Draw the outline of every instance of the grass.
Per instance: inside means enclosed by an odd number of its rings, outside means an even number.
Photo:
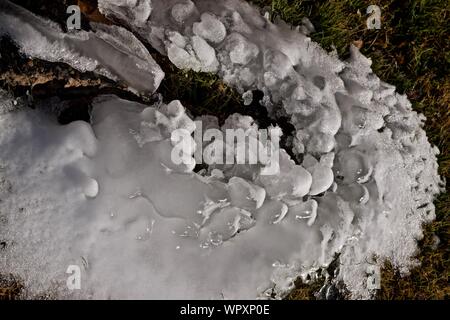
[[[22,286],[19,281],[17,281],[11,277],[7,276],[9,277],[3,276],[5,277],[0,278],[0,301],[5,300],[13,300],[19,295],[22,290]]]
[[[272,19],[280,18],[293,25],[299,25],[303,17],[308,16],[317,30],[310,37],[328,50],[336,50],[341,58],[347,58],[350,44],[358,46],[365,55],[372,58],[374,72],[383,80],[395,85],[398,91],[408,96],[415,110],[424,114],[427,118],[425,129],[431,142],[441,150],[438,160],[440,165],[440,175],[450,181],[450,154],[449,150],[450,136],[450,77],[449,73],[450,55],[450,23],[450,9],[447,0],[374,0],[370,1],[358,0],[295,0],[252,0],[253,3],[270,11]],[[449,273],[449,224],[450,198],[447,185],[446,192],[440,195],[436,201],[436,220],[424,227],[424,237],[420,242],[420,252],[417,257],[422,266],[412,270],[409,276],[401,277],[392,265],[386,263],[382,271],[381,288],[378,292],[377,299],[448,299],[450,291],[448,281]],[[166,100],[180,99],[193,115],[213,114],[223,121],[230,113],[237,112],[249,114],[256,119],[267,119],[267,115],[259,108],[244,107],[237,91],[228,87],[216,76],[208,74],[182,71],[175,68],[164,58],[155,53],[155,57],[164,69],[166,76],[159,90]],[[17,0],[17,2],[63,24],[65,15],[65,5],[76,0],[61,0],[49,8],[46,0]],[[298,282],[296,288],[287,299],[314,299],[324,281],[318,281],[308,285]],[[365,10],[371,3],[381,7],[381,30],[367,30]],[[14,298],[21,287],[11,281],[6,285],[0,282],[0,298]],[[83,0],[84,3],[95,3],[95,0]],[[436,246],[435,236],[441,240]]]

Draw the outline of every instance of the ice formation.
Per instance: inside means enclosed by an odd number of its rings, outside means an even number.
[[[173,164],[170,157],[174,142],[170,137],[173,130],[183,128],[193,133],[195,125],[178,101],[149,107],[110,96],[99,97],[94,103],[90,125],[82,122],[60,126],[44,113],[22,107],[11,112],[11,100],[2,93],[0,104],[0,164],[0,233],[9,244],[0,255],[0,269],[20,275],[30,293],[54,291],[61,297],[124,298],[281,298],[291,289],[295,280],[330,264],[338,252],[339,265],[332,280],[343,282],[354,298],[369,298],[373,292],[366,286],[367,267],[387,259],[405,273],[415,263],[416,241],[422,235],[422,224],[434,218],[433,196],[439,191],[436,157],[437,149],[430,146],[422,129],[423,117],[413,111],[407,99],[371,72],[370,62],[353,47],[350,60],[344,62],[327,53],[305,35],[280,22],[275,26],[248,4],[237,0],[207,1],[160,0],[146,1],[99,0],[99,7],[104,14],[121,22],[169,58],[177,67],[218,73],[226,82],[241,91],[248,104],[253,99],[252,90],[259,89],[265,94],[262,102],[274,119],[287,115],[295,129],[292,145],[294,152],[302,157],[301,164],[296,164],[284,150],[280,150],[280,175],[263,176],[264,164],[211,166],[204,172],[194,173],[191,166]],[[0,14],[12,27],[6,30],[26,53],[53,61],[72,62],[64,56],[44,56],[38,42],[12,28],[25,15],[29,31],[40,30],[38,39],[58,38],[57,43],[71,42],[85,56],[98,58],[76,37],[38,29],[44,20],[16,8]],[[203,124],[222,130],[228,128],[244,128],[249,133],[258,128],[252,119],[237,114],[229,117],[221,128],[212,117],[202,117]],[[157,87],[140,68],[136,72],[116,73],[137,90],[153,91]],[[70,292],[65,286],[65,269],[72,264],[84,265],[81,291]],[[102,35],[83,33],[96,44],[119,27],[101,27]],[[129,45],[109,39],[126,59],[136,59],[135,51],[120,50]],[[117,61],[105,55],[100,64],[117,71]],[[140,56],[154,71],[160,69]],[[305,21],[305,32],[311,29]]]
[[[63,33],[57,24],[37,16],[24,9],[4,0],[0,0],[0,35],[7,34],[16,42],[22,52],[26,55],[54,62],[63,62],[82,72],[93,71],[114,80],[122,80],[131,90],[146,93],[154,93],[165,75],[145,47],[132,33],[121,27],[96,24],[92,24],[94,32],[79,31],[70,33]]]

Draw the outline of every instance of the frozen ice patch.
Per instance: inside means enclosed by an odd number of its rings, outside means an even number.
[[[149,107],[109,96],[98,98],[94,104],[91,125],[79,122],[62,127],[38,112],[26,109],[0,114],[0,159],[2,182],[0,209],[2,234],[8,244],[1,254],[1,269],[21,276],[30,295],[54,289],[59,297],[106,298],[281,298],[293,288],[295,279],[330,265],[336,253],[340,254],[334,281],[342,281],[355,298],[370,298],[373,292],[368,283],[368,267],[387,259],[404,273],[417,263],[413,259],[424,223],[434,218],[433,198],[440,191],[435,148],[431,147],[422,128],[424,118],[413,111],[407,99],[373,74],[370,61],[352,46],[350,59],[344,62],[327,53],[303,34],[280,22],[274,25],[246,3],[236,0],[219,1],[157,0],[139,18],[140,1],[100,1],[100,9],[109,16],[119,20],[169,58],[177,67],[216,73],[250,100],[249,91],[257,89],[264,93],[263,104],[275,120],[287,117],[295,129],[291,147],[302,163],[295,163],[285,150],[280,150],[280,172],[276,175],[262,175],[262,165],[241,164],[210,166],[200,174],[192,172],[193,165],[175,164],[171,159],[171,131],[181,128],[194,133],[195,125],[178,101]],[[151,61],[142,45],[135,47],[131,33],[115,27],[98,27],[96,34],[61,35],[52,24],[43,29],[41,19],[21,11],[16,14],[2,13],[2,31],[11,35],[24,51],[50,61],[73,61],[73,52],[62,56],[46,53],[40,45],[51,38],[59,53],[69,41],[84,60],[75,59],[81,68],[95,69],[100,65],[131,83],[154,90],[155,78],[134,63]],[[229,117],[221,128],[209,117],[204,122],[218,129],[239,128],[251,132],[258,129],[252,118],[236,114]],[[65,287],[65,269],[72,264],[82,265],[82,291],[72,292]],[[102,48],[109,53],[112,45],[116,49],[102,60],[90,50]],[[2,97],[0,110],[10,110],[10,98]],[[35,38],[13,26],[22,23]]]
[[[164,73],[145,47],[133,34],[122,27],[93,24],[94,32],[81,31],[69,33],[63,33],[58,25],[35,15],[22,8],[7,1],[1,1],[0,6],[0,35],[8,34],[16,42],[23,53],[29,56],[53,62],[63,62],[82,72],[93,71],[112,79],[124,81],[132,90],[141,93],[154,93],[164,77]]]

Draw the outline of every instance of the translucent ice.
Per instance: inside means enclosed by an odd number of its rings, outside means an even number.
[[[279,174],[262,175],[268,163],[209,166],[199,174],[192,172],[196,162],[175,164],[171,158],[173,130],[184,127],[190,134],[196,128],[179,101],[148,107],[109,96],[98,98],[93,107],[91,126],[78,122],[62,128],[39,112],[26,109],[10,113],[11,98],[1,97],[0,136],[2,185],[0,208],[2,233],[8,244],[0,259],[2,270],[20,275],[32,294],[54,289],[62,297],[74,297],[64,286],[63,272],[69,264],[84,264],[82,297],[128,298],[226,298],[283,297],[294,285],[295,279],[329,265],[339,252],[339,268],[331,281],[342,281],[354,298],[368,298],[372,293],[366,285],[368,264],[380,264],[386,259],[403,272],[415,265],[416,241],[422,234],[422,224],[434,218],[433,197],[440,191],[435,149],[430,146],[422,129],[423,117],[415,113],[407,99],[373,74],[370,61],[352,46],[350,60],[343,61],[327,53],[302,33],[281,22],[273,24],[250,5],[238,0],[184,0],[152,0],[151,13],[142,9],[139,1],[99,1],[99,8],[110,18],[124,24],[181,68],[214,72],[243,93],[258,89],[265,93],[261,102],[274,120],[289,121],[294,129],[289,141],[299,164],[293,161],[286,150],[280,149]],[[95,70],[103,64],[118,76],[143,87],[149,74],[135,69],[134,60],[150,61],[144,49],[127,50],[126,34],[114,27],[98,27],[96,32],[61,36],[52,24],[43,31],[41,19],[20,11],[12,14],[1,12],[2,26],[24,50],[51,61],[72,61],[73,54],[56,59],[35,44],[51,36],[62,51],[68,41],[86,57],[78,66]],[[201,117],[203,123],[218,130],[239,128],[251,133],[259,128],[251,117],[234,114],[220,127],[212,117]],[[103,47],[108,53],[111,45],[118,50],[103,60],[90,50]],[[35,35],[34,39],[14,28],[18,22]],[[111,39],[110,34],[122,33],[118,41]],[[304,20],[305,33],[311,29]]]
[[[195,5],[192,1],[188,0],[187,1],[178,3],[173,6],[171,12],[172,17],[177,23],[181,24],[194,14],[196,9]]]
[[[139,26],[144,25],[148,19],[152,11],[151,0],[112,0],[98,4],[101,5],[103,10],[114,10],[117,17],[125,21],[132,21],[134,25]],[[130,8],[130,10],[124,9],[125,8]]]
[[[22,8],[5,0],[0,2],[0,35],[7,34],[17,43],[23,53],[30,56],[54,62],[63,62],[83,72],[90,71],[95,71],[114,80],[122,80],[133,90],[144,93],[153,93],[158,87],[164,76],[163,72],[153,59],[146,48],[134,35],[123,28],[115,26],[93,25],[95,32],[80,31],[73,33],[63,33],[59,26],[35,15]]]
[[[254,44],[250,42],[243,36],[237,33],[232,33],[227,39],[227,49],[229,52],[230,59],[232,63],[244,65],[248,64],[250,61],[258,56],[259,51],[258,47]]]
[[[226,35],[226,31],[225,27],[221,21],[213,15],[208,13],[201,14],[201,21],[193,24],[193,33],[205,39],[210,42],[214,43],[218,43],[222,42]]]
[[[265,187],[257,182],[237,177],[224,181],[222,175],[210,176],[207,180],[181,166],[175,166],[170,160],[170,130],[176,128],[185,111],[178,102],[150,107],[122,100],[111,95],[97,98],[92,111],[92,127],[82,122],[75,122],[67,126],[59,126],[45,113],[23,107],[18,111],[0,115],[1,178],[11,183],[10,190],[1,190],[2,201],[0,205],[2,238],[9,243],[0,256],[1,271],[14,273],[22,278],[29,297],[44,292],[55,292],[61,298],[87,297],[94,298],[246,298],[284,293],[294,284],[277,275],[287,264],[298,266],[291,273],[316,267],[320,253],[320,230],[309,223],[289,218],[288,205],[267,197]],[[67,289],[64,271],[73,264],[82,266],[82,290],[75,292]],[[296,182],[285,185],[287,190],[298,189]],[[153,130],[141,130],[159,122]],[[161,123],[159,114],[168,119]],[[140,144],[136,137],[138,132],[141,137]]]
[[[301,28],[295,29],[281,21],[274,24],[260,15],[257,9],[241,0],[195,1],[195,8],[190,4],[191,15],[180,24],[165,18],[180,0],[152,0],[152,6],[158,9],[158,14],[152,14],[145,29],[135,28],[132,21],[124,22],[163,54],[170,53],[174,41],[170,39],[171,32],[176,32],[188,39],[195,35],[204,38],[214,50],[218,63],[217,73],[228,84],[237,88],[250,101],[248,92],[258,89],[265,94],[261,101],[275,121],[280,116],[288,116],[295,129],[291,140],[293,152],[305,161],[300,165],[291,163],[289,157],[281,152],[281,165],[283,169],[279,176],[258,178],[259,183],[265,188],[273,213],[260,218],[283,224],[289,222],[289,211],[298,211],[300,217],[308,217],[308,224],[320,227],[322,253],[318,261],[326,265],[333,250],[333,243],[341,242],[340,257],[341,267],[336,281],[342,280],[355,297],[370,297],[370,292],[365,285],[367,262],[377,255],[376,264],[387,258],[404,272],[415,263],[411,258],[416,253],[416,239],[420,237],[422,223],[433,218],[433,197],[440,189],[435,155],[438,151],[430,146],[422,129],[423,117],[414,112],[405,96],[397,94],[393,87],[381,81],[371,70],[371,61],[360,54],[356,47],[352,46],[350,59],[341,62],[335,54],[329,54],[305,35],[314,30],[309,21],[304,18]],[[225,176],[236,175],[249,177],[247,169],[235,167],[223,169]],[[180,68],[196,68],[170,59]],[[106,14],[114,19],[114,11],[102,10]],[[351,227],[345,227],[343,221],[350,223]],[[427,203],[422,208],[418,203]]]

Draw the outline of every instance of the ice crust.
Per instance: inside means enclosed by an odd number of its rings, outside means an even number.
[[[63,33],[58,25],[35,15],[24,9],[5,0],[0,0],[0,35],[8,34],[17,44],[22,52],[29,56],[53,62],[63,62],[82,72],[93,71],[112,79],[123,81],[132,90],[141,93],[154,93],[164,77],[164,73],[141,42],[130,32],[121,27],[96,24],[92,24],[94,31],[90,32],[82,31]]]
[[[327,53],[305,35],[281,22],[273,24],[247,3],[235,0],[209,1],[149,1],[99,0],[99,7],[104,14],[121,22],[164,54],[178,67],[200,71],[216,72],[229,84],[241,91],[249,105],[253,99],[252,89],[264,91],[263,103],[274,119],[287,115],[295,128],[292,146],[295,153],[302,156],[302,164],[296,164],[284,150],[280,150],[280,175],[261,176],[265,164],[212,166],[199,173],[192,172],[193,165],[174,165],[169,157],[174,143],[170,133],[180,127],[192,132],[196,128],[179,101],[149,107],[110,96],[99,97],[94,104],[91,125],[81,122],[60,127],[44,113],[23,108],[9,112],[12,99],[0,93],[0,140],[0,229],[9,246],[1,254],[0,269],[21,276],[30,295],[55,290],[59,297],[106,298],[281,298],[290,291],[298,277],[314,276],[315,271],[330,264],[339,252],[338,266],[331,282],[342,282],[354,298],[370,298],[374,292],[367,287],[367,270],[370,265],[380,265],[385,258],[404,273],[416,264],[417,241],[422,235],[422,224],[434,218],[433,198],[440,191],[436,157],[438,150],[430,145],[422,128],[424,117],[413,111],[407,98],[373,74],[369,61],[352,46],[350,60],[343,61]],[[252,118],[236,114],[229,117],[221,128],[214,117],[201,116],[203,127],[221,129],[242,128],[249,134],[259,129]],[[82,291],[70,293],[65,286],[65,270],[69,264],[83,265]],[[100,27],[102,40],[110,35],[111,27]],[[311,31],[306,20],[300,31]],[[23,35],[13,34],[19,44]],[[41,20],[31,24],[34,30]],[[108,60],[113,69],[115,60]]]
[[[286,274],[292,274],[298,260],[308,268],[319,266],[322,249],[320,228],[290,219],[278,219],[286,204],[266,196],[266,190],[256,183],[236,176],[227,180],[213,176],[203,176],[187,171],[185,166],[175,166],[170,159],[171,144],[170,129],[178,128],[176,117],[168,115],[166,105],[148,107],[109,96],[99,98],[93,107],[92,127],[83,122],[74,122],[67,126],[60,126],[38,111],[26,109],[1,115],[1,164],[5,182],[9,187],[2,191],[1,214],[6,221],[2,226],[2,235],[11,245],[2,256],[1,269],[21,275],[29,292],[56,292],[63,297],[73,297],[64,285],[65,267],[72,264],[84,265],[81,297],[100,298],[250,298],[272,294],[273,281],[279,285],[275,292],[287,291]],[[183,122],[182,128],[192,128],[191,124]],[[290,262],[293,266],[286,266],[279,261]]]
[[[209,72],[216,72],[228,83],[242,92],[257,89],[265,93],[263,101],[273,116],[288,115],[296,128],[295,147],[301,153],[307,151],[318,154],[329,152],[335,147],[335,136],[341,124],[342,116],[336,97],[337,92],[349,94],[348,90],[359,91],[357,95],[363,98],[361,102],[370,105],[372,91],[383,84],[376,77],[371,81],[366,80],[361,87],[343,74],[344,69],[352,69],[350,63],[340,61],[337,56],[330,55],[300,31],[305,29],[311,30],[310,22],[306,21],[303,29],[293,30],[283,22],[274,25],[249,4],[238,0],[225,0],[212,2],[207,0],[193,1],[170,0],[152,1],[153,10],[159,14],[151,14],[145,24],[135,25],[132,20],[122,20],[123,16],[130,15],[136,10],[131,6],[123,6],[119,8],[109,1],[99,0],[100,11],[112,19],[118,19],[168,57],[178,68]],[[283,104],[283,108],[274,110],[273,105]],[[181,16],[179,8],[183,8]]]

